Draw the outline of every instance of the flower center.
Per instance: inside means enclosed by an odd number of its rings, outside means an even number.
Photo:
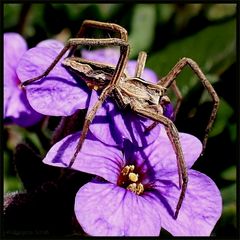
[[[133,192],[138,195],[142,194],[144,191],[144,187],[142,183],[140,181],[140,177],[136,170],[134,165],[128,165],[124,167],[121,172],[118,181],[118,185],[127,189]]]

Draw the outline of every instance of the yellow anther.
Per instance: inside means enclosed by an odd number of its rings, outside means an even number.
[[[138,180],[138,174],[134,173],[130,172],[132,173],[129,173],[128,178],[129,176],[129,180],[133,182],[137,182]]]
[[[140,194],[144,192],[144,188],[143,184],[139,183],[137,186],[136,190],[136,194],[140,195]]]
[[[135,192],[137,185],[136,183],[132,183],[128,185],[127,189],[133,192]]]
[[[98,90],[99,86],[95,85],[94,86],[93,88],[96,92]]]
[[[133,165],[128,165],[124,167],[121,172],[123,175],[128,175],[129,173],[130,171],[130,173],[134,170],[135,166]]]
[[[127,189],[135,193],[135,194],[139,195],[144,192],[144,188],[142,184],[141,183],[137,184],[136,183],[132,183],[128,185]]]

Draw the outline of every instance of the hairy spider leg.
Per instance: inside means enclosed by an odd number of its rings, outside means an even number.
[[[117,24],[113,23],[109,23],[92,20],[84,20],[77,34],[76,33],[76,38],[84,38],[84,37],[86,33],[87,29],[92,28],[100,29],[104,30],[108,30],[119,34],[119,38],[126,42],[128,41],[128,34],[125,28],[124,28]],[[76,51],[76,46],[72,48],[69,54],[69,56],[74,55],[75,49]]]
[[[86,136],[89,129],[90,124],[94,118],[97,111],[104,101],[109,95],[116,87],[118,84],[126,66],[129,54],[130,49],[128,43],[120,39],[116,38],[113,38],[109,39],[101,39],[101,41],[94,40],[94,44],[95,44],[99,46],[104,46],[103,42],[108,42],[108,46],[112,45],[116,45],[120,46],[120,57],[119,59],[112,78],[110,82],[106,88],[102,91],[97,101],[92,108],[88,113],[85,119],[81,135],[77,145],[76,150],[72,158],[68,167],[70,168],[73,164],[77,156],[81,149]],[[75,42],[79,40],[75,39],[74,39]],[[83,44],[82,42],[79,44]]]
[[[151,108],[139,108],[133,107],[132,110],[141,115],[145,117],[147,117],[164,125],[168,136],[171,142],[176,155],[178,171],[179,179],[179,187],[181,188],[181,192],[179,198],[176,208],[175,214],[174,215],[175,219],[177,218],[180,208],[181,208],[186,191],[188,182],[188,175],[186,166],[180,141],[178,131],[173,122],[165,116],[157,114],[156,112],[151,110]]]
[[[181,93],[177,85],[175,80],[174,80],[171,86],[172,89],[177,99],[176,106],[174,107],[173,118],[175,120],[181,104],[183,98]],[[152,129],[158,125],[158,122],[154,122],[149,126],[147,127],[145,131],[147,132],[152,130]],[[162,85],[160,84],[158,83],[158,85]]]
[[[213,106],[212,111],[210,115],[208,123],[205,129],[205,134],[203,140],[203,145],[202,154],[203,154],[206,147],[206,145],[209,133],[210,130],[216,117],[217,112],[219,104],[219,98],[213,87],[200,68],[196,62],[189,58],[185,58],[180,59],[177,63],[172,69],[159,83],[162,86],[167,88],[172,85],[176,78],[185,66],[188,65],[193,70],[200,80],[212,98],[213,102]]]
[[[174,111],[174,115],[173,119],[176,119],[177,114],[181,105],[182,101],[183,98],[180,90],[177,85],[176,81],[175,80],[173,81],[171,86],[174,93],[177,98],[176,106],[175,107]]]
[[[120,37],[123,41],[127,42],[128,38],[127,32],[124,28],[119,25],[112,23],[108,23],[91,20],[84,20],[77,34],[77,38],[84,38],[85,33],[87,28],[94,27],[99,29],[103,29],[110,30],[114,32],[119,33]],[[72,41],[74,38],[68,40],[67,44],[65,46],[54,60],[46,70],[40,75],[33,78],[27,80],[20,84],[21,89],[22,88],[42,78],[47,76],[50,72],[60,60],[65,53],[69,50],[70,50],[68,56],[73,55],[76,48],[79,44],[73,45]],[[97,39],[100,40],[102,39]]]
[[[138,56],[136,69],[135,70],[135,77],[139,77],[140,78],[144,70],[147,57],[147,53],[143,51],[141,51]],[[176,107],[175,105],[174,114],[174,119],[175,119],[178,112],[183,98],[179,88],[178,87],[175,80],[174,80],[171,86],[173,91],[177,98]],[[154,127],[156,126],[157,122],[156,123],[156,124],[154,123],[147,129],[150,130]],[[153,127],[151,126],[154,125]],[[162,79],[161,80],[162,82]]]
[[[42,77],[46,77],[55,66],[60,60],[67,51],[70,47],[71,49],[71,42],[70,40],[72,39],[69,39],[69,41],[67,43],[57,56],[45,71],[40,75],[33,78],[29,79],[25,81],[20,84],[20,87],[23,88],[28,85],[38,80],[44,78]]]
[[[88,132],[89,126],[93,119],[96,113],[98,108],[100,107],[102,103],[115,87],[118,83],[123,72],[125,68],[129,54],[129,44],[126,42],[118,38],[102,39],[72,38],[74,39],[69,39],[66,45],[53,62],[50,66],[43,74],[38,77],[26,81],[22,84],[25,86],[47,75],[56,64],[61,58],[66,51],[72,46],[80,45],[101,46],[120,46],[120,56],[111,81],[108,86],[104,89],[100,95],[98,100],[86,117],[83,127],[81,136],[77,145],[76,150],[70,162],[69,168],[71,167],[75,160],[80,150]]]
[[[140,52],[139,52],[138,56],[137,63],[135,71],[134,77],[140,78],[144,70],[147,57],[147,53],[143,51],[142,51]]]

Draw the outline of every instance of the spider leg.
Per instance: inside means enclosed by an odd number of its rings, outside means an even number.
[[[144,70],[147,56],[146,52],[142,51],[140,51],[138,56],[137,63],[134,76],[140,78]]]
[[[174,81],[179,74],[186,65],[190,66],[191,68],[199,78],[203,85],[209,93],[213,101],[213,106],[208,123],[205,129],[205,134],[203,140],[203,146],[202,155],[204,151],[206,146],[206,145],[209,133],[209,132],[216,117],[217,110],[219,105],[219,98],[213,87],[200,68],[196,62],[189,58],[182,58],[164,78],[161,82],[161,86],[168,88],[170,86],[171,86]]]
[[[171,86],[172,89],[177,98],[176,106],[175,106],[173,115],[173,119],[175,120],[181,104],[183,98],[181,93],[176,83],[176,81],[173,81],[173,82]],[[146,128],[145,132],[151,131],[152,129],[158,125],[158,122],[154,122]],[[162,82],[162,79],[157,83],[161,85],[160,82],[161,80]]]
[[[67,51],[71,46],[70,44],[67,44],[61,51],[49,66],[42,74],[33,78],[27,80],[20,84],[20,87],[23,88],[28,85],[38,80],[44,78],[42,77],[46,77],[59,61],[62,57]]]
[[[176,119],[177,114],[181,105],[182,100],[183,98],[181,93],[177,85],[176,81],[173,81],[172,85],[171,86],[174,93],[177,98],[176,106],[175,107],[174,111],[174,115],[173,119]]]
[[[90,125],[95,116],[98,109],[102,104],[107,97],[112,91],[115,87],[113,86],[115,85],[109,84],[102,92],[98,99],[98,100],[94,105],[87,115],[85,119],[81,135],[78,141],[77,146],[75,150],[74,154],[70,161],[68,168],[71,168],[77,156],[81,149],[88,132],[89,128]]]
[[[183,154],[181,144],[179,138],[178,130],[177,129],[172,121],[166,117],[162,115],[160,115],[153,111],[151,111],[151,108],[141,108],[132,106],[132,110],[141,115],[145,117],[147,117],[164,125],[168,136],[171,142],[176,155],[179,179],[179,186],[181,189],[181,191],[174,216],[176,219],[177,217],[180,209],[185,196],[188,180],[188,175],[186,165]]]
[[[127,32],[124,28],[119,25],[113,23],[97,22],[99,21],[89,20],[85,20],[82,24],[79,31],[76,36],[77,39],[82,38],[84,39],[84,36],[87,28],[94,27],[99,29],[103,29],[110,30],[114,32],[119,33],[120,37],[121,40],[127,42],[128,38]],[[74,51],[75,51],[77,46],[83,44],[84,46],[84,43],[80,43],[76,44],[73,37],[73,39],[69,39],[66,45],[65,46],[58,55],[44,72],[40,75],[36,77],[27,80],[20,84],[21,89],[22,88],[42,78],[47,76],[50,72],[60,60],[65,53],[69,50],[69,55],[67,56],[73,55]],[[100,41],[101,41],[101,39],[95,39],[93,40]],[[109,43],[109,45],[115,45],[117,44],[113,44]]]
[[[91,41],[95,44],[99,46],[108,45],[119,45],[120,47],[120,57],[118,61],[117,65],[112,78],[110,82],[107,87],[103,90],[98,99],[98,100],[86,116],[81,136],[79,140],[74,154],[72,158],[68,167],[70,168],[73,164],[77,156],[81,149],[88,132],[90,124],[94,118],[97,111],[109,94],[115,89],[119,82],[124,71],[127,61],[129,54],[129,44],[124,41],[120,39],[115,39],[111,38],[113,39],[101,39],[101,42],[96,42],[95,40],[91,39]],[[76,41],[81,40],[85,41],[87,39],[73,39],[73,41]]]
[[[85,33],[88,28],[94,28],[106,30],[109,30],[119,34],[119,38],[127,42],[128,40],[128,35],[126,29],[119,25],[114,23],[110,23],[97,21],[93,20],[84,20],[76,36],[77,38],[82,37],[84,37]]]
[[[126,30],[127,29],[125,29],[119,25],[114,23],[109,23],[92,20],[84,20],[77,34],[76,33],[76,38],[84,38],[86,33],[87,29],[92,28],[100,29],[105,30],[111,31],[117,33],[118,33],[120,39],[121,39],[126,42],[128,41],[128,34]],[[75,49],[76,51],[76,46],[72,48],[69,54],[69,56],[74,55]]]
[[[66,52],[69,49],[75,46],[83,45],[98,46],[120,46],[120,56],[119,61],[116,67],[116,71],[119,71],[118,65],[123,64],[124,59],[126,54],[128,57],[129,51],[128,43],[122,40],[117,38],[103,39],[80,38],[73,38],[68,40],[66,45],[65,46],[50,65],[44,72],[44,73],[34,78],[25,81],[21,84],[21,88],[22,87],[26,86],[48,75],[49,73],[54,67]],[[119,75],[116,72],[115,75]],[[123,67],[125,68],[126,63]],[[114,75],[113,78],[115,80]]]

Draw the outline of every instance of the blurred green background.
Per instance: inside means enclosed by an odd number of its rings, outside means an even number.
[[[223,199],[223,213],[212,234],[213,236],[230,237],[237,237],[236,197],[237,131],[238,110],[237,101],[236,50],[236,4],[106,4],[26,4],[4,4],[4,32],[19,32],[27,40],[29,48],[35,46],[39,41],[49,38],[55,38],[64,41],[76,34],[83,20],[88,19],[117,23],[128,30],[131,47],[130,58],[136,58],[139,51],[143,50],[148,53],[147,67],[151,68],[161,77],[165,76],[180,58],[189,57],[196,61],[213,85],[220,98],[220,106],[214,126],[210,134],[205,154],[196,163],[193,168],[206,174],[214,180],[221,191]],[[179,76],[177,83],[184,97],[182,105],[176,120],[176,125],[180,132],[189,132],[202,139],[205,126],[211,110],[211,100],[198,79],[188,67]],[[16,144],[22,141],[29,142],[44,156],[45,152],[43,136],[51,138],[51,130],[43,132],[38,128],[23,129],[17,126],[4,126],[4,193],[23,189],[22,185],[17,175],[12,162],[13,154]],[[170,91],[173,102],[175,98]]]

